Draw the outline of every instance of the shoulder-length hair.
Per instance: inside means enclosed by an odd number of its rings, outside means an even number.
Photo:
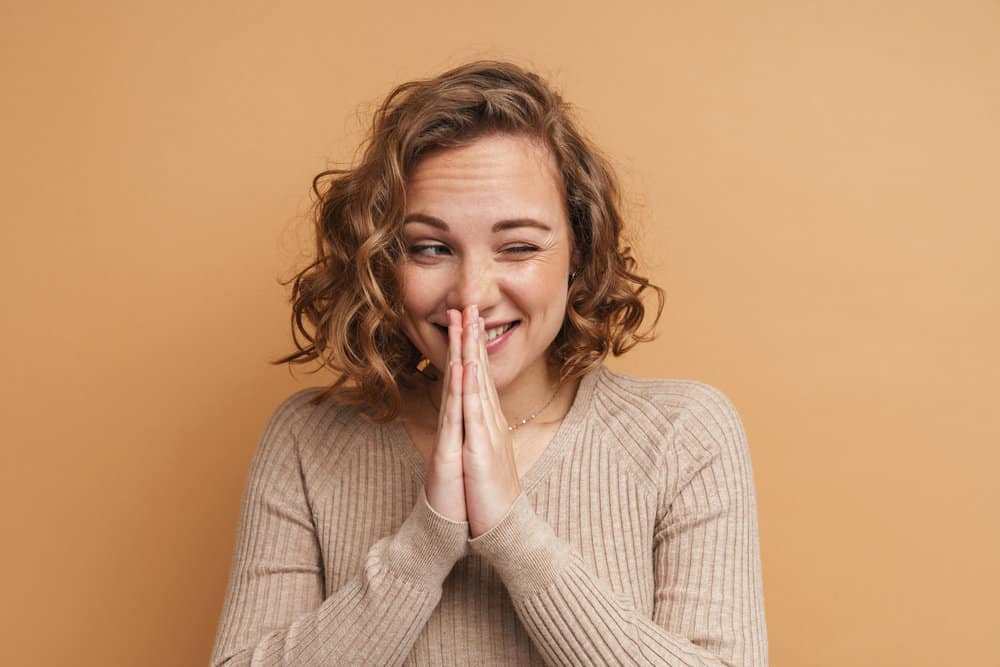
[[[292,284],[292,336],[296,351],[271,363],[305,363],[315,360],[335,373],[336,380],[315,401],[331,397],[363,407],[370,418],[384,423],[399,415],[400,385],[412,377],[422,357],[401,329],[401,300],[396,268],[406,252],[401,238],[407,179],[421,158],[436,150],[464,146],[489,133],[515,133],[539,140],[551,150],[561,178],[578,264],[569,287],[568,304],[563,324],[549,351],[550,362],[556,364],[563,380],[582,377],[610,354],[620,355],[641,341],[649,340],[663,308],[663,291],[635,271],[635,259],[624,240],[620,190],[610,164],[572,122],[570,106],[539,76],[508,62],[477,61],[454,68],[436,77],[404,83],[393,90],[376,111],[359,161],[352,168],[324,170],[314,178],[316,250],[311,263],[282,285]],[[657,297],[656,317],[646,332],[639,332],[646,312],[640,295],[649,288]]]

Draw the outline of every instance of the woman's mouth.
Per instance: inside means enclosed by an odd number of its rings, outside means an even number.
[[[518,321],[514,321],[498,326],[486,330],[486,338],[487,344],[494,340],[508,331],[516,325]]]
[[[486,329],[485,336],[485,345],[488,353],[493,353],[501,348],[511,337],[520,323],[519,319],[514,321],[492,327]]]
[[[513,321],[487,328],[485,332],[485,342],[487,351],[492,352],[498,349],[511,337],[512,333],[520,324],[520,320]],[[442,325],[433,324],[447,340],[448,335],[448,328]]]

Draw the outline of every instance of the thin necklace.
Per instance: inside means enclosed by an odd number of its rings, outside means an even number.
[[[560,384],[557,384],[552,394],[544,404],[527,417],[507,427],[509,432],[516,430],[537,418],[554,400],[557,395],[560,388]],[[425,384],[425,392],[430,403],[436,412],[441,411],[435,403],[431,394],[429,384]]]

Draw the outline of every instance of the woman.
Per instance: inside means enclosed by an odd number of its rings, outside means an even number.
[[[358,166],[317,176],[317,258],[295,278],[292,301],[296,352],[277,363],[320,360],[340,377],[332,387],[301,390],[278,407],[263,432],[248,477],[227,593],[211,664],[546,664],[763,665],[767,659],[754,488],[747,447],[738,414],[722,392],[695,381],[638,379],[612,372],[600,364],[609,352],[620,354],[642,339],[643,291],[661,292],[634,271],[634,261],[622,241],[617,187],[609,166],[575,128],[560,97],[536,76],[508,63],[478,62],[396,88],[376,113],[369,143]]]

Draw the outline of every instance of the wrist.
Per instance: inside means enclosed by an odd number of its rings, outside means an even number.
[[[481,556],[494,566],[512,596],[523,597],[546,586],[562,572],[571,559],[570,546],[557,536],[549,524],[534,511],[526,495],[522,493],[496,525],[479,535],[469,539],[470,552]]]
[[[485,534],[497,526],[509,515],[518,499],[522,494],[519,482],[505,494],[505,498],[492,503],[491,511],[487,513],[477,511],[474,516],[469,518],[469,524],[470,534],[473,539]]]
[[[468,524],[463,521],[455,521],[441,514],[430,506],[425,493],[422,489],[416,505],[395,534],[387,538],[382,553],[382,561],[387,569],[395,575],[411,580],[426,589],[439,588],[456,562],[468,553]]]

